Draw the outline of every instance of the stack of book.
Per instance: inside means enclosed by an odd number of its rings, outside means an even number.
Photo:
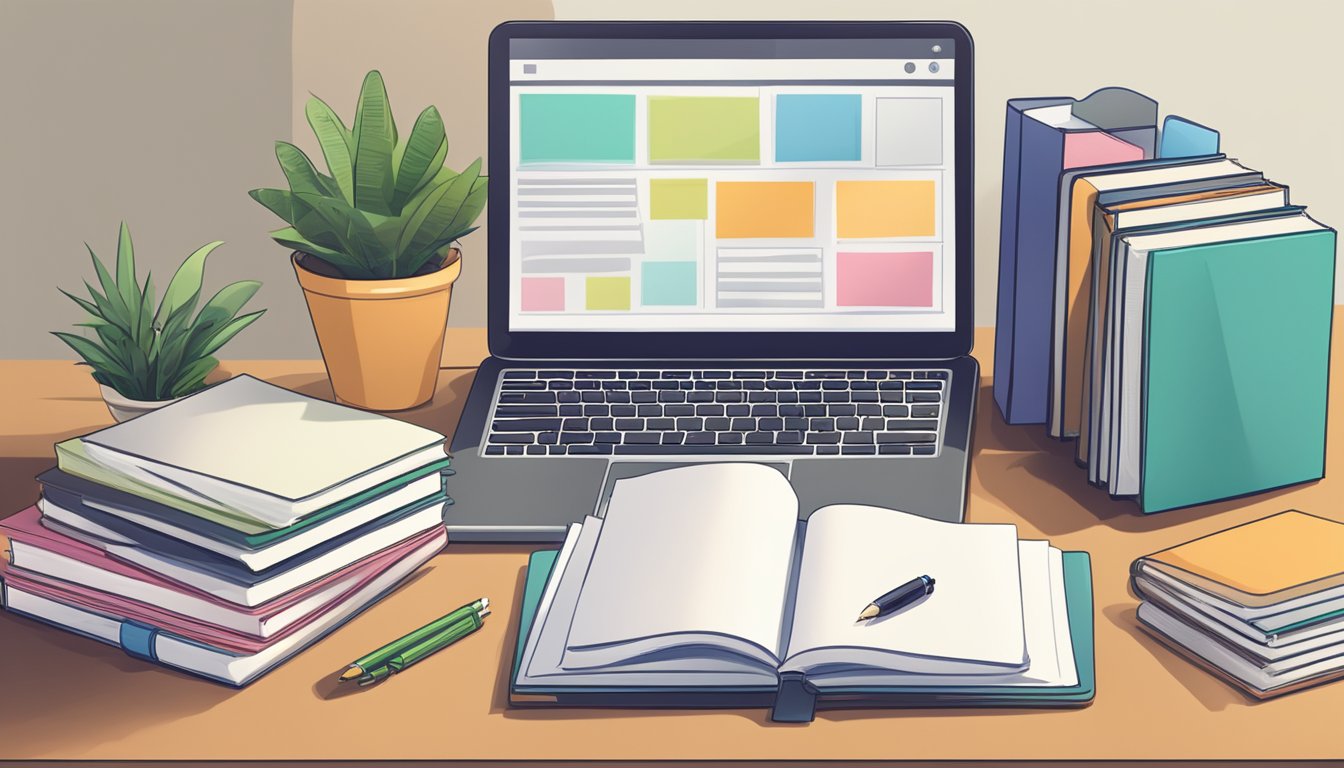
[[[0,532],[9,538],[9,561],[4,573],[4,604],[9,610],[124,648],[127,653],[232,685],[245,685],[310,645],[388,593],[445,546],[443,479],[449,465],[441,434],[397,420],[307,397],[242,375],[133,420],[56,445],[58,467],[38,476],[43,495],[36,505],[0,522]]]
[[[1132,567],[1133,587],[1143,600],[1137,612],[1141,623],[1163,642],[1257,698],[1266,698],[1344,677],[1344,535],[1344,524],[1296,511],[1288,511],[1173,547],[1137,560]]]
[[[1172,115],[1158,128],[1156,102],[1126,89],[1103,89],[1085,99],[1022,99],[1009,102],[995,371],[995,398],[1009,423],[1044,423],[1055,438],[1076,439],[1075,461],[1087,468],[1089,481],[1117,497],[1135,498],[1144,512],[1156,512],[1255,492],[1323,477],[1336,233],[1289,202],[1289,188],[1220,153],[1220,134]],[[1272,390],[1275,408],[1261,408],[1257,400]]]

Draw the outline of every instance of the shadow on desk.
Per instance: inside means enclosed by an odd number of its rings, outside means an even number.
[[[1256,701],[1249,699],[1231,686],[1165,647],[1140,627],[1135,605],[1112,605],[1101,611],[1107,620],[1133,639],[1135,643],[1151,654],[1163,667],[1165,671],[1193,696],[1209,712],[1220,712],[1228,709],[1257,705]]]
[[[1303,484],[1214,503],[1149,515],[1142,514],[1133,500],[1111,498],[1105,490],[1088,484],[1086,470],[1075,462],[1076,440],[1062,441],[1049,438],[1044,425],[1007,425],[994,402],[991,381],[986,378],[979,389],[971,466],[973,485],[980,485],[985,496],[1031,523],[1046,536],[1054,537],[1101,525],[1125,532],[1138,533],[1164,529],[1247,506],[1251,499],[1258,502],[1299,491]]]

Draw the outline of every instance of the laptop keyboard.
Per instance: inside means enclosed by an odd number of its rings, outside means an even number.
[[[827,456],[862,455],[931,456],[937,453],[950,373],[946,370],[867,369],[861,370],[740,370],[736,369],[604,370],[510,369],[502,373],[483,452],[487,456],[622,455],[758,455]]]

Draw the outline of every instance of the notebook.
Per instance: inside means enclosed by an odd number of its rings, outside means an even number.
[[[1055,279],[1055,240],[1061,174],[1065,169],[1127,162],[1155,157],[1157,102],[1128,89],[1106,87],[1079,101],[1069,98],[1015,99],[1008,102],[1005,135],[1005,158],[1002,201],[998,303],[995,344],[994,398],[1006,421],[1012,424],[1043,423],[1047,422],[1053,288]]]
[[[763,693],[780,694],[800,683],[806,690],[987,689],[974,694],[981,699],[1018,693],[1028,697],[1073,696],[1082,684],[1071,629],[1063,554],[1043,542],[1018,542],[1014,526],[948,524],[882,508],[848,505],[824,506],[799,525],[797,502],[786,479],[775,468],[727,463],[684,467],[616,481],[604,518],[591,517],[571,529],[536,607],[536,619],[523,637],[513,689],[522,697],[559,690],[582,697],[598,692],[696,691],[700,706],[731,706],[721,696],[747,693],[760,706]],[[854,618],[869,601],[899,583],[926,572],[938,582],[932,595],[908,610],[862,624]]]
[[[444,459],[443,434],[385,416],[305,396],[246,376],[239,376],[146,414],[81,438],[87,459],[101,468],[159,490],[273,528],[281,528],[339,502]],[[196,439],[199,434],[211,434],[211,440]]]

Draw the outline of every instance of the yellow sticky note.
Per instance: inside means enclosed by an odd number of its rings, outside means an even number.
[[[656,220],[667,219],[694,219],[703,220],[707,218],[707,179],[651,179],[650,186],[651,218]]]
[[[717,182],[716,187],[716,234],[718,238],[810,238],[814,236],[814,182]]]
[[[586,294],[585,305],[587,310],[623,310],[628,311],[630,307],[631,280],[629,276],[611,277],[604,277],[588,276],[586,280]]]
[[[837,181],[836,186],[836,209],[838,238],[919,237],[935,235],[935,182],[931,180],[867,180],[863,181]]]

